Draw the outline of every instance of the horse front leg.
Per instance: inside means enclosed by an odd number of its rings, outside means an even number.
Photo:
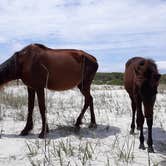
[[[153,122],[153,118],[152,117],[150,118],[146,118],[146,120],[148,128],[148,138],[147,142],[148,146],[148,152],[153,153],[154,153],[153,145],[152,134],[152,128]]]
[[[144,116],[141,109],[141,112],[140,110],[138,111],[137,112],[137,125],[139,126],[140,132],[140,138],[139,136],[140,142],[139,149],[145,150],[144,141],[143,127],[144,121]]]
[[[147,141],[148,147],[148,152],[154,153],[153,145],[152,134],[153,117],[153,111],[154,101],[149,102],[145,102],[144,100],[144,111],[145,115],[148,128],[148,137]]]
[[[40,135],[39,133],[39,138],[44,138],[45,137],[47,132],[48,132],[48,124],[46,122],[46,117],[45,113],[46,109],[45,104],[45,97],[44,88],[42,89],[37,90],[37,95],[39,107],[40,112],[42,120],[42,129]]]
[[[136,105],[133,98],[131,97],[130,96],[131,100],[132,112],[132,118],[131,127],[130,134],[134,134],[135,126],[135,115],[136,109]]]
[[[33,129],[33,118],[32,118],[34,106],[35,92],[36,91],[28,87],[28,113],[27,120],[26,124],[24,128],[21,132],[20,135],[25,136],[23,135],[28,135],[29,131]]]
[[[140,138],[140,144],[139,149],[145,150],[144,141],[143,127],[144,121],[144,116],[142,110],[142,102],[139,100],[137,100],[137,117],[136,121],[137,123],[137,127],[139,127],[140,131],[140,135],[139,140]]]

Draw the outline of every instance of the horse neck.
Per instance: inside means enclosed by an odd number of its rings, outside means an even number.
[[[10,81],[17,79],[17,67],[16,60],[16,56],[13,56],[0,65],[0,85],[2,85]]]

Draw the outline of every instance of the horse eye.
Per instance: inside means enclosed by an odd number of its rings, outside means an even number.
[[[139,65],[142,66],[145,64],[144,60],[140,62]]]

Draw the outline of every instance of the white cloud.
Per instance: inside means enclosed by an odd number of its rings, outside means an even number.
[[[24,46],[25,45],[21,43],[16,41],[13,41],[11,47],[11,51],[14,52],[19,50],[23,48]]]
[[[126,0],[126,1],[120,0],[112,1],[108,0],[98,1],[82,0],[77,3],[73,0],[67,2],[64,0],[51,0],[48,2],[43,0],[39,1],[25,0],[21,1],[17,0],[13,1],[6,1],[4,0],[0,2],[1,9],[0,16],[0,25],[4,25],[0,28],[0,32],[8,38],[23,37],[43,37],[48,35],[53,34],[55,38],[58,37],[68,41],[73,40],[92,41],[101,37],[107,34],[110,38],[112,33],[140,32],[144,32],[160,30],[166,26],[165,20],[166,14],[166,4],[159,1],[154,7],[151,3],[147,3],[143,1]],[[154,0],[150,2],[155,2]]]
[[[3,61],[2,56],[0,53],[0,62],[2,62]]]
[[[5,40],[7,39],[1,36],[0,37],[0,42],[1,44],[6,43],[7,40]]]
[[[160,71],[165,70],[166,70],[166,61],[159,61],[155,62],[157,63],[159,70],[162,70]]]
[[[99,67],[98,71],[101,72],[111,72],[109,71],[114,72],[124,72],[125,68],[124,67],[124,63],[116,63],[104,64],[100,64],[99,62]]]

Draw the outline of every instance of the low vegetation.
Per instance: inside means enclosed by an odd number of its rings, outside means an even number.
[[[94,84],[98,84],[98,85],[102,84],[115,85],[122,85],[123,83],[123,73],[118,72],[108,73],[99,73],[101,72],[97,73],[94,80]]]
[[[103,84],[112,85],[123,85],[123,81],[124,73],[116,72],[108,73],[104,73],[98,72],[96,75],[93,83],[99,85]],[[164,74],[161,76],[160,83],[161,84],[166,84],[166,74]]]

